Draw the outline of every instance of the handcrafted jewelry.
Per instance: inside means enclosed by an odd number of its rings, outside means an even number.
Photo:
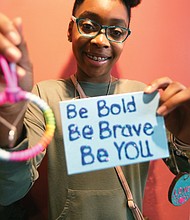
[[[9,143],[8,147],[11,147],[9,148],[13,147],[14,144],[16,139],[16,133],[17,129],[16,126],[21,118],[24,114],[25,113],[27,104],[25,104],[25,105],[19,113],[17,117],[13,123],[12,124],[10,123],[2,117],[0,115],[0,122],[6,126],[6,127],[10,129],[8,136]]]
[[[180,206],[186,203],[190,198],[190,174],[185,172],[183,172],[181,173],[178,167],[174,152],[175,151],[178,156],[182,156],[187,157],[186,153],[182,151],[182,148],[188,149],[187,146],[182,145],[182,142],[177,142],[178,139],[171,135],[170,139],[174,147],[174,149],[172,149],[172,156],[175,167],[178,174],[176,176],[173,180],[169,188],[168,194],[168,198],[171,203],[175,206]]]
[[[4,75],[6,84],[6,86],[5,90],[1,93],[0,94],[0,105],[2,105],[6,103],[16,103],[23,100],[27,100],[30,101],[39,107],[43,113],[45,120],[46,124],[46,128],[44,133],[40,140],[36,145],[31,148],[25,149],[26,150],[16,151],[10,152],[0,148],[0,160],[11,161],[23,161],[28,160],[34,157],[44,150],[49,144],[51,141],[53,137],[55,129],[55,120],[54,115],[51,109],[46,102],[41,99],[37,96],[29,92],[23,91],[18,85],[16,71],[16,64],[10,63],[12,64],[8,64],[6,60],[3,56],[0,56],[0,66]],[[15,138],[16,126],[14,125],[11,129],[9,133],[9,139],[11,140]],[[18,119],[18,116],[14,123],[17,123]],[[7,123],[10,125],[9,121]]]
[[[183,156],[187,158],[188,159],[189,159],[187,151],[188,153],[188,150],[190,154],[190,145],[183,142],[177,138],[172,134],[170,134],[170,139],[175,151],[178,156]],[[190,161],[189,162],[190,164]]]
[[[190,196],[190,174],[186,173],[179,173],[174,179],[171,184],[169,190],[168,197],[170,202],[175,206],[180,206],[184,204],[189,200]]]

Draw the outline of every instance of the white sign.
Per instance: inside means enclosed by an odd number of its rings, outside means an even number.
[[[73,174],[108,168],[120,165],[126,165],[168,157],[169,153],[163,117],[157,115],[156,112],[159,101],[159,93],[148,94],[141,92],[137,92],[135,93],[131,93],[115,95],[105,96],[65,101],[60,102],[60,107],[63,132],[68,174]]]

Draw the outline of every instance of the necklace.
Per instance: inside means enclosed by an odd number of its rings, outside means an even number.
[[[7,147],[11,147],[9,148],[13,147],[13,146],[15,143],[15,141],[17,137],[16,134],[17,136],[17,127],[16,127],[19,121],[23,116],[25,112],[27,107],[27,103],[26,103],[23,108],[19,113],[14,122],[12,122],[12,124],[5,119],[1,116],[0,117],[0,123],[4,124],[8,129],[9,127],[8,138],[9,142],[9,146]]]
[[[75,87],[75,100],[77,97],[77,91],[79,94],[79,98],[85,98],[89,97],[85,95],[87,94],[85,94],[84,91],[77,80],[75,75],[73,75],[75,74],[71,75],[71,79]],[[106,94],[106,96],[110,94],[110,91],[112,83],[112,77],[111,75],[108,85],[107,90],[105,96]]]

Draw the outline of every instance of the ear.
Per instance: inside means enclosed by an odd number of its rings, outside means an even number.
[[[73,22],[72,19],[69,23],[67,35],[69,43],[70,42],[72,42],[72,32],[73,26]]]

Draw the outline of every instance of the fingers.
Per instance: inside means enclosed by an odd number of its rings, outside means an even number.
[[[144,90],[145,93],[151,93],[159,89],[163,89],[167,88],[168,85],[172,83],[172,80],[170,78],[166,77],[162,77],[162,78],[157,79],[151,82]]]
[[[180,106],[184,104],[189,105],[189,109],[190,107],[190,88],[187,88],[182,84],[181,83],[172,81],[170,78],[166,77],[162,77],[153,81],[150,85],[145,88],[145,93],[151,93],[157,90],[162,90],[160,93],[160,105],[158,109],[157,108],[157,113],[160,115],[165,116],[173,110]]]
[[[13,62],[17,62],[21,57],[21,53],[19,49],[17,47],[21,42],[21,33],[19,33],[19,29],[21,25],[21,19],[15,19],[15,21],[13,22],[4,15],[0,13],[0,53],[4,55],[9,61]],[[16,25],[18,26],[15,26]]]
[[[161,104],[157,111],[158,114],[165,116],[173,110],[182,105],[186,104],[186,105],[190,110],[190,88],[186,88],[184,87],[182,85],[181,89],[183,87],[183,89],[179,90],[178,91],[179,92],[170,92],[170,94],[164,95],[164,97],[163,99],[161,94]],[[166,96],[167,98],[166,100],[165,98]],[[176,90],[177,91],[177,88]]]
[[[167,102],[167,100],[168,100],[173,97],[177,97],[175,95],[181,92],[182,91],[183,91],[187,88],[184,85],[178,82],[175,82],[173,81],[164,88],[164,92],[161,92],[160,103],[161,104]]]
[[[27,46],[22,33],[22,19],[18,17],[12,20],[0,13],[0,54],[2,54],[7,60],[11,62],[15,62],[17,64],[17,68],[18,82],[20,87],[25,90],[30,91],[31,91],[33,84],[32,64],[31,64],[28,53]]]
[[[16,45],[20,44],[21,40],[20,35],[14,25],[13,22],[4,15],[2,14],[0,14],[0,31],[12,44]]]
[[[6,57],[10,62],[16,62],[21,58],[21,54],[20,50],[16,47],[13,46],[10,41],[6,40],[8,39],[6,38],[1,34],[0,35],[0,53]]]
[[[28,54],[28,51],[26,43],[23,38],[22,41],[20,45],[17,47],[20,49],[22,56],[18,63],[17,64],[17,73],[19,80],[19,86],[23,89],[27,91],[31,91],[31,90],[33,86],[33,67]]]

